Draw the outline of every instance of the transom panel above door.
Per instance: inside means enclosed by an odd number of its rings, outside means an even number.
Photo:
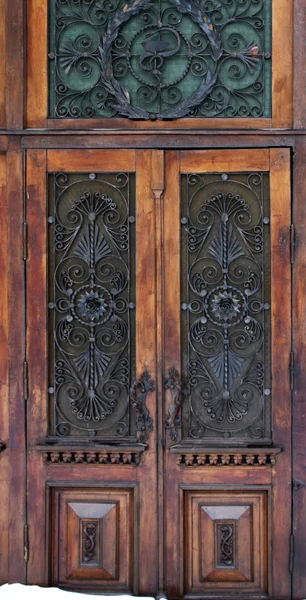
[[[91,0],[66,1],[40,0],[39,4],[28,2],[27,103],[27,127],[78,128],[104,127],[111,128],[196,128],[207,127],[230,128],[290,127],[292,120],[292,3],[285,0],[274,2],[270,0],[250,1],[242,3],[238,0],[225,1],[185,0],[137,0],[126,3],[122,0],[111,1]]]

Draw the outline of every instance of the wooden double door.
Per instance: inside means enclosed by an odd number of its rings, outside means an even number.
[[[157,150],[50,150],[28,149],[26,159],[26,348],[28,375],[27,430],[27,522],[25,546],[28,583],[103,593],[128,593],[171,598],[290,598],[291,480],[291,397],[290,374],[291,336],[290,189],[289,149],[197,151]]]

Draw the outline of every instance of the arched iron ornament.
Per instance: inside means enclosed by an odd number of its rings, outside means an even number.
[[[133,0],[118,12],[109,23],[107,30],[103,38],[103,44],[99,46],[102,83],[115,99],[114,106],[122,116],[137,119],[174,119],[185,116],[195,107],[201,104],[216,82],[217,76],[217,62],[222,53],[221,41],[210,21],[209,16],[202,12],[198,3],[185,0],[170,0],[171,4],[179,8],[181,14],[187,14],[195,22],[206,37],[211,47],[214,64],[213,72],[208,69],[199,86],[186,100],[168,110],[154,114],[139,108],[131,106],[128,95],[114,76],[112,64],[113,60],[112,48],[118,37],[121,26],[132,16],[137,14],[142,10],[150,7],[150,0]],[[177,40],[177,48],[171,51],[169,42],[154,40],[142,43],[146,52],[140,59],[140,67],[157,75],[156,87],[161,86],[158,76],[159,68],[163,67],[164,57],[175,54],[180,45],[180,34],[171,27],[167,27],[169,33],[174,33]],[[159,29],[161,33],[165,28],[159,22]],[[154,35],[150,31],[147,37]],[[145,63],[147,58],[147,66]]]
[[[271,117],[271,3],[267,0],[165,0],[132,0],[128,3],[123,0],[53,0],[50,12],[49,78],[50,82],[49,116],[59,118],[110,118],[116,116],[146,120],[203,117],[237,117],[250,118]]]

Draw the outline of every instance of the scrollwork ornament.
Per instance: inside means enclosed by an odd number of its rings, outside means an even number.
[[[183,423],[183,432],[188,431],[188,437],[199,439],[203,437],[270,437],[269,429],[262,426],[269,409],[270,384],[264,389],[264,382],[270,382],[269,363],[269,339],[270,317],[269,289],[270,285],[268,262],[269,232],[267,227],[263,228],[264,218],[264,199],[261,189],[264,179],[264,174],[251,173],[239,177],[222,174],[213,181],[211,176],[199,175],[194,180],[192,175],[186,176],[188,201],[184,219],[185,229],[182,235],[182,242],[188,249],[186,289],[181,306],[188,316],[182,316],[188,339],[188,354],[185,360],[188,368],[190,407],[188,426]],[[202,242],[190,248],[189,239],[194,240],[199,231],[202,235]],[[197,303],[199,309],[193,310]]]

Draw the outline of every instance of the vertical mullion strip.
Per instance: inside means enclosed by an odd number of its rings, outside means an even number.
[[[272,107],[272,126],[276,128],[290,128],[292,125],[292,115],[293,93],[292,85],[293,71],[292,49],[293,43],[293,10],[292,3],[287,0],[278,0],[272,2]]]
[[[22,130],[24,125],[24,62],[24,8],[26,3],[20,0],[6,0],[6,8],[5,21],[2,21],[2,26],[6,27],[6,123],[6,128],[14,130]]]
[[[164,303],[165,374],[168,374],[169,369],[174,367],[181,376],[180,304],[180,182],[180,156],[178,151],[170,151],[166,153],[165,164],[166,182],[164,200],[164,276],[165,280]],[[165,566],[166,596],[177,597],[182,596],[179,588],[183,570],[180,560],[180,529],[179,525],[180,509],[178,488],[174,487],[177,476],[176,456],[168,451],[173,444],[167,431],[165,443],[166,450],[165,459],[165,547],[166,557]],[[171,395],[168,391],[165,400],[165,412],[167,415],[171,402]]]
[[[264,117],[271,117],[272,101],[272,74],[271,57],[270,59],[263,57],[264,83]],[[271,54],[272,26],[272,11],[271,0],[265,0],[264,17],[264,54]]]
[[[164,424],[163,388],[164,376],[164,342],[163,319],[164,291],[163,237],[163,211],[164,177],[165,173],[164,164],[164,150],[152,150],[151,179],[151,185],[155,208],[155,229],[156,251],[156,348],[157,362],[156,391],[156,408],[158,441],[157,452],[158,507],[158,536],[159,564],[159,573],[158,594],[163,595],[164,571],[164,488],[163,484],[164,466],[163,446]]]
[[[271,300],[272,360],[272,372],[273,376],[272,385],[272,427],[274,444],[282,446],[283,450],[272,473],[273,493],[273,550],[272,554],[273,592],[273,598],[289,598],[291,595],[290,578],[288,570],[289,560],[289,542],[291,531],[291,397],[290,387],[289,367],[291,344],[291,275],[290,252],[290,219],[291,213],[290,182],[290,149],[270,149],[270,191],[271,213],[271,288],[272,296]],[[284,544],[288,545],[288,553],[284,552]],[[283,573],[284,577],[279,577],[279,573]]]
[[[156,271],[155,248],[155,209],[151,186],[151,150],[136,150],[136,157],[136,379],[140,378],[143,371],[147,370],[156,387]],[[153,431],[149,433],[148,447],[141,466],[141,475],[138,470],[135,477],[139,477],[139,501],[140,521],[139,536],[141,551],[141,566],[139,573],[139,595],[155,595],[158,583],[157,576],[158,554],[157,492],[156,463],[157,432],[156,407],[156,393],[147,394],[146,403],[150,416],[153,420]],[[151,540],[149,545],[146,540]]]
[[[35,0],[27,3],[27,79],[26,102],[26,123],[27,127],[42,128],[46,127],[47,121],[47,22],[47,0]]]

